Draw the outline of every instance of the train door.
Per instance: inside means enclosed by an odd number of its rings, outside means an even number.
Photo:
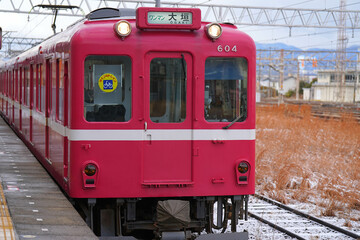
[[[8,71],[5,71],[5,78],[4,93],[4,112],[7,117],[9,115],[7,115],[8,113],[8,106],[7,108],[8,104]]]
[[[7,80],[6,91],[6,97],[7,95],[6,104],[6,115],[9,119],[10,117],[10,103],[11,93],[10,95],[11,89],[10,91],[11,87],[10,88],[11,84],[11,71],[7,71],[7,77],[6,82]]]
[[[64,64],[64,70],[63,75],[64,73],[63,80],[63,96],[62,96],[64,100],[63,104],[64,104],[62,109],[61,110],[63,113],[63,121],[64,127],[67,127],[68,125],[68,90],[69,80],[68,65],[68,61],[65,61]],[[64,137],[64,147],[63,166],[63,175],[64,179],[68,179],[68,138],[66,137]]]
[[[33,142],[33,137],[32,139],[33,131],[33,125],[32,112],[34,108],[35,110],[36,94],[36,75],[34,78],[34,66],[32,63],[30,66],[30,105],[29,107],[30,111],[29,122],[30,120],[29,133],[29,141],[32,142]]]
[[[143,168],[143,184],[149,186],[154,185],[158,186],[162,184],[168,186],[174,184],[191,184],[192,180],[192,156],[191,152],[192,146],[192,92],[191,88],[192,80],[192,58],[190,54],[182,53],[147,53],[145,60],[145,109],[144,128],[145,134]]]
[[[10,113],[11,119],[10,117],[10,122],[13,126],[14,124],[14,108],[15,98],[16,100],[15,95],[15,87],[16,81],[17,79],[15,74],[15,70],[12,70],[12,80],[11,85],[12,83],[11,88],[11,98]]]
[[[22,120],[22,110],[21,106],[23,103],[23,88],[24,72],[24,68],[19,68],[18,79],[19,77],[18,84],[18,99],[19,107],[18,111],[19,117],[18,115],[19,120],[19,124],[18,129],[22,132],[23,129],[21,128],[23,127]]]
[[[46,59],[46,67],[45,92],[45,113],[46,123],[50,117],[50,115],[52,107],[51,94],[52,90],[51,73],[51,63],[49,58],[47,61]],[[45,129],[45,157],[51,164],[50,159],[50,131],[49,126],[50,125],[46,124]]]

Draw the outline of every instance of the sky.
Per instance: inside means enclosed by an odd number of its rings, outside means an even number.
[[[305,50],[311,48],[321,48],[336,49],[337,37],[337,29],[303,28],[294,28],[290,29],[286,27],[241,26],[237,27],[248,34],[258,43],[283,43],[297,47]],[[11,36],[16,37],[46,38],[53,34],[51,27],[53,16],[26,14],[13,14],[0,12],[0,27],[5,31],[12,31]],[[251,0],[165,0],[168,2],[173,2],[205,4],[233,5],[238,6],[268,7],[283,8],[316,9],[339,9],[340,0]],[[57,31],[60,31],[80,18],[74,17],[58,16],[56,21]],[[347,30],[347,46],[356,45],[360,45],[360,30]],[[346,9],[360,11],[360,1],[350,0],[346,0]],[[18,8],[31,10],[30,0],[13,0]],[[11,10],[10,0],[0,0],[0,10]],[[100,5],[102,7],[100,0],[90,0],[93,9]],[[35,4],[44,4],[49,2],[40,0],[31,0]],[[82,0],[68,0],[73,5],[78,5]],[[68,1],[58,0],[57,3],[65,2],[65,5]],[[84,9],[85,14],[89,13],[88,9]],[[50,0],[53,4],[56,0]],[[130,3],[127,7],[131,7]]]

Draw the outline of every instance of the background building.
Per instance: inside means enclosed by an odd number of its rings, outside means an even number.
[[[360,102],[360,94],[359,83],[360,73],[356,71],[346,71],[344,75],[345,75],[345,79],[341,82],[337,80],[338,78],[335,70],[318,70],[318,81],[312,85],[310,97],[313,93],[313,98],[309,100],[336,102],[350,102],[348,103],[356,102]],[[309,97],[308,95],[305,97]]]

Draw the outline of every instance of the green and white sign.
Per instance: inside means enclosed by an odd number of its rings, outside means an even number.
[[[167,24],[184,25],[184,24],[188,25],[192,24],[192,13],[190,12],[148,12],[148,23],[151,24]]]

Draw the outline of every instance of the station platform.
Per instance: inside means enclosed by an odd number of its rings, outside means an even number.
[[[58,186],[28,149],[0,116],[0,198],[1,202],[0,209],[0,240],[27,239],[36,239],[43,240],[47,239],[56,240],[60,239],[85,240],[98,239],[93,233],[60,190]]]

